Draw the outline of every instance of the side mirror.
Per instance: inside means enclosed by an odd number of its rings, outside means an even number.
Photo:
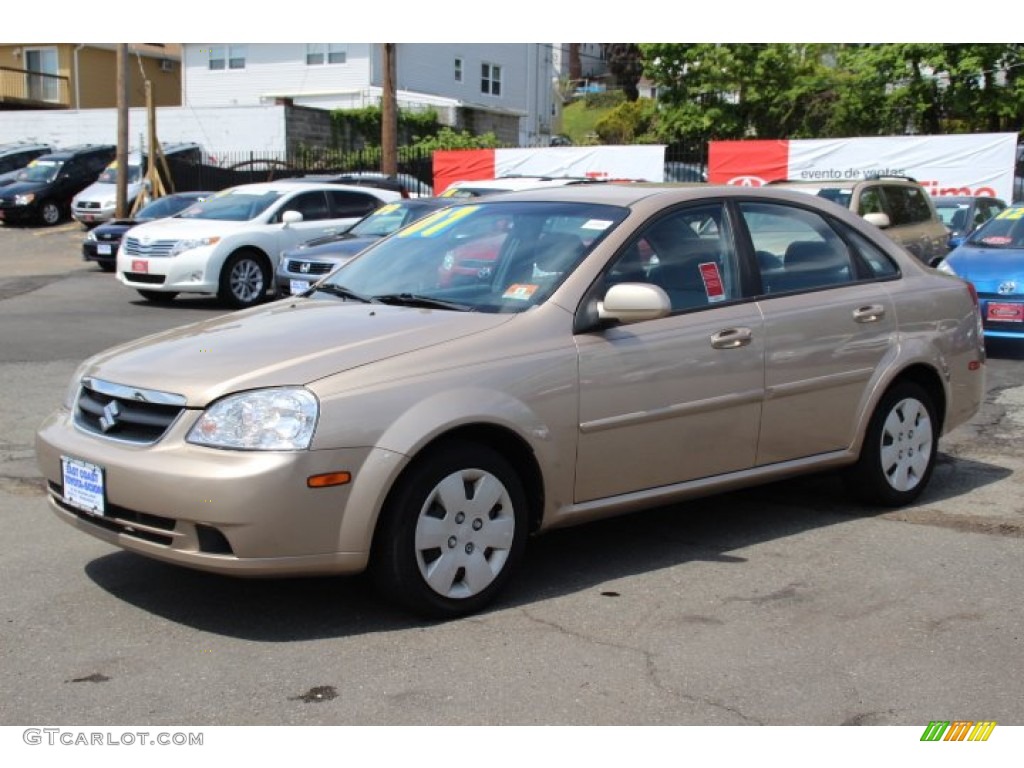
[[[287,210],[282,215],[282,221],[286,229],[290,224],[295,224],[303,221],[303,216],[300,212],[292,210]]]
[[[603,301],[598,303],[598,318],[602,321],[615,321],[625,324],[657,319],[667,316],[671,313],[671,302],[664,290],[655,285],[647,283],[621,283],[612,286],[606,293]]]
[[[868,222],[881,229],[884,229],[889,227],[891,223],[887,214],[883,213],[868,213],[863,215],[863,218]]]

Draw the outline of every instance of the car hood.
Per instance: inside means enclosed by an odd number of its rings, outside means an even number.
[[[137,226],[136,231],[133,235],[163,240],[175,240],[211,237],[224,237],[240,231],[250,231],[253,227],[266,226],[257,220],[235,221],[200,219],[187,219],[174,217],[148,221]]]
[[[377,242],[381,238],[373,237],[353,237],[342,239],[337,239],[325,242],[310,241],[314,243],[287,251],[284,255],[286,258],[301,259],[332,257],[350,257]]]
[[[957,275],[973,283],[980,293],[996,293],[1000,283],[1010,280],[1016,280],[1024,284],[1024,249],[982,248],[965,245],[960,247],[947,257],[948,264]]]
[[[0,191],[6,197],[34,192],[50,187],[53,182],[19,181],[15,180],[10,184],[0,187]]]
[[[264,387],[304,385],[332,375],[492,329],[512,320],[516,315],[435,310],[350,302],[335,299],[291,299],[210,319],[114,347],[91,358],[82,374],[127,386],[174,393],[185,396],[190,407],[202,407],[227,393]]]

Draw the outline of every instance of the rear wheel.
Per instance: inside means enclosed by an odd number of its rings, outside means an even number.
[[[474,613],[492,600],[506,584],[525,547],[527,521],[526,496],[517,473],[501,455],[484,444],[454,442],[433,448],[406,471],[387,501],[377,536],[371,568],[376,583],[385,596],[421,614],[439,619]]]
[[[218,298],[236,308],[249,307],[264,301],[267,294],[270,276],[262,258],[252,251],[239,251],[227,259],[221,272]]]
[[[893,386],[880,401],[870,422],[858,462],[847,471],[845,478],[848,487],[855,496],[871,504],[894,507],[908,504],[918,497],[927,485],[936,460],[939,424],[932,398],[925,389],[911,382],[900,382]]]
[[[172,302],[177,297],[177,292],[161,292],[149,290],[137,289],[137,292],[148,301],[155,303],[164,304]]]

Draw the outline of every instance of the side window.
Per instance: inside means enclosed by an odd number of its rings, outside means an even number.
[[[0,173],[11,171],[18,167],[17,162],[17,156],[9,156],[7,157],[0,157]]]
[[[880,191],[877,187],[870,187],[861,191],[858,203],[858,208],[856,213],[861,216],[871,213],[886,213],[883,200]]]
[[[918,188],[898,186],[887,186],[884,190],[890,209],[891,224],[895,226],[927,221],[931,218],[931,211],[923,190]]]
[[[620,282],[649,282],[662,288],[670,298],[673,312],[699,308],[738,298],[741,294],[736,255],[725,209],[721,203],[679,209],[657,219],[646,226],[611,265],[605,279],[607,287]]]
[[[321,190],[300,194],[282,206],[278,219],[279,221],[284,212],[290,210],[301,213],[305,221],[323,220],[329,218],[329,209],[325,194]]]
[[[383,205],[382,201],[372,195],[344,190],[332,190],[328,192],[333,209],[332,218],[360,218],[370,213]]]
[[[897,266],[884,252],[862,235],[854,230],[847,229],[847,236],[865,264],[866,262],[872,278],[882,278],[895,277],[899,275],[899,270]]]
[[[764,291],[769,294],[827,288],[852,282],[856,277],[848,248],[823,217],[816,213],[803,209],[777,204],[753,203],[740,203],[740,209],[755,248]]]

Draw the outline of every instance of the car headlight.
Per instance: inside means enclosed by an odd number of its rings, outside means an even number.
[[[952,266],[949,264],[948,260],[944,260],[935,268],[939,271],[951,275],[956,275],[956,273]]]
[[[27,193],[25,194],[15,195],[15,204],[21,206],[25,206],[30,204],[34,201],[36,197],[34,193]]]
[[[216,244],[220,239],[220,237],[211,237],[207,238],[203,238],[180,240],[170,249],[169,256],[173,257],[192,249]]]
[[[116,206],[116,201],[114,200],[105,200],[102,207],[107,208],[111,208]]]
[[[226,397],[209,406],[188,433],[187,442],[211,447],[247,450],[304,450],[309,446],[317,424],[319,407],[316,397],[308,390],[301,388],[279,388],[250,391]]]
[[[93,230],[89,230],[85,238],[88,241],[97,241],[97,238],[94,231]]]

